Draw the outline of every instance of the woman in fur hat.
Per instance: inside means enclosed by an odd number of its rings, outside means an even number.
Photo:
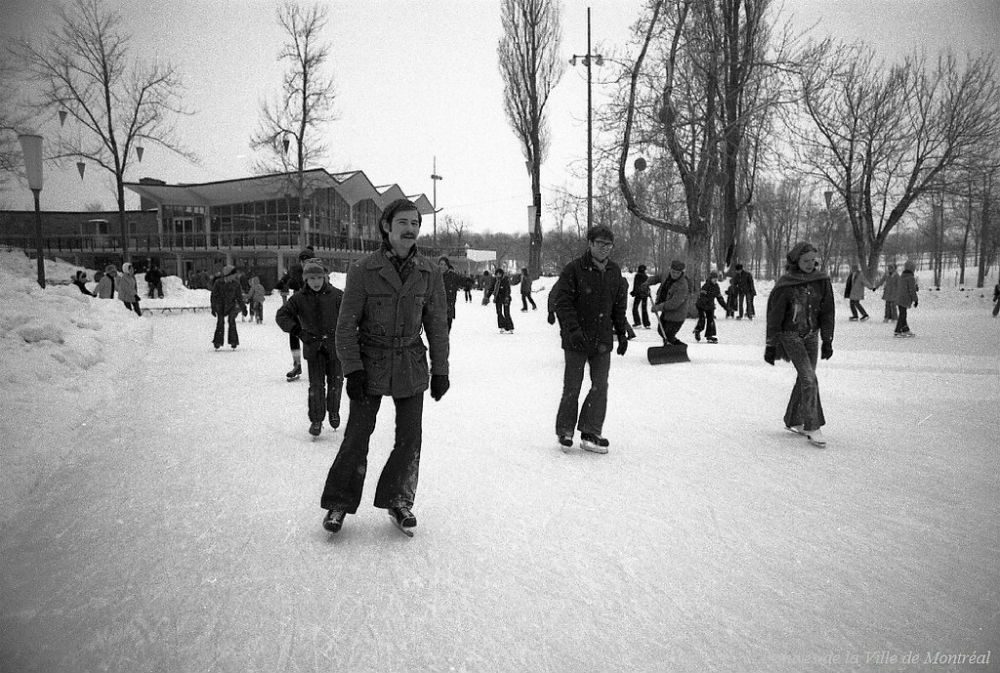
[[[799,242],[787,254],[786,272],[778,280],[768,298],[765,361],[773,366],[776,358],[792,362],[798,374],[785,413],[784,422],[787,429],[804,436],[815,446],[826,447],[826,441],[820,429],[825,423],[815,371],[819,356],[828,360],[833,354],[832,342],[834,334],[835,304],[832,285],[829,275],[818,268],[818,252],[816,247],[806,242]]]

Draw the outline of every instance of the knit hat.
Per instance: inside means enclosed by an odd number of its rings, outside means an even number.
[[[226,264],[222,269],[221,273],[221,277],[225,277],[230,275],[234,273],[236,269],[233,265]]]
[[[317,258],[314,258],[304,261],[303,268],[303,278],[311,276],[327,276],[327,272],[321,260]]]
[[[904,270],[911,271],[911,272],[915,271],[916,267],[915,262],[912,260],[907,260],[904,265]]]
[[[686,267],[684,262],[680,260],[673,260],[670,265],[670,270],[683,271]]]
[[[131,273],[133,270],[132,264],[127,262],[124,262],[122,268],[123,273]]]
[[[816,251],[817,249],[810,243],[803,241],[799,242],[787,253],[786,258],[789,264],[793,265],[797,264],[802,255],[810,251]]]
[[[312,246],[308,246],[300,252],[298,256],[298,260],[303,261],[314,258],[314,249]]]
[[[639,273],[640,272],[645,272],[646,270],[646,265],[640,264],[637,269]]]

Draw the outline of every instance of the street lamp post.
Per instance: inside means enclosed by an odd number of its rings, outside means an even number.
[[[29,187],[33,193],[35,213],[35,229],[37,268],[37,282],[44,289],[46,285],[42,247],[42,233],[40,209],[40,194],[43,185],[42,162],[42,135],[23,134],[18,136],[24,158]]]
[[[590,8],[587,7],[587,52],[583,55],[574,54],[570,60],[571,65],[577,66],[577,59],[581,59],[587,70],[587,197],[588,215],[587,219],[588,231],[592,226],[593,204],[592,206],[593,196],[592,186],[593,170],[592,145],[592,85],[591,66],[592,62],[599,66],[603,65],[603,55],[591,53],[591,18]]]
[[[438,181],[443,180],[442,176],[437,174],[436,167],[436,155],[433,159],[431,179],[433,187],[432,189],[433,227],[433,244],[436,249],[437,244],[436,235],[436,217],[438,210],[436,206],[436,185]]]

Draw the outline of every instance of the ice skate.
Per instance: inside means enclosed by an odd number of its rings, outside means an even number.
[[[827,443],[820,429],[816,429],[811,431],[805,431],[804,433],[809,440],[810,443],[815,446],[821,448],[826,448]]]
[[[696,341],[700,342],[701,340],[701,335],[700,331],[696,330],[695,329],[693,333]]]
[[[342,527],[346,513],[342,510],[334,509],[330,509],[325,516],[322,523],[324,529],[332,533],[338,532]]]
[[[332,411],[329,414],[329,422],[331,427],[335,430],[340,427],[341,421],[339,413],[340,412]]]
[[[568,452],[573,446],[573,440],[572,435],[560,434],[558,436],[558,441],[563,452]]]
[[[313,436],[313,437],[317,437],[321,434],[322,430],[322,422],[312,422],[309,428],[309,434]]]
[[[601,436],[591,433],[581,433],[581,447],[587,451],[602,454],[608,453],[609,441]]]
[[[412,528],[416,527],[417,521],[410,508],[404,506],[388,507],[388,512],[390,517],[399,530],[409,537],[413,537],[413,533]]]
[[[286,373],[286,379],[290,382],[296,380],[301,376],[302,370],[300,363],[295,363],[293,367],[290,371]]]
[[[713,344],[717,344],[718,343],[718,339],[717,338],[713,336],[714,337],[707,337],[706,339],[707,343]]]
[[[793,433],[801,435],[805,434],[803,425],[799,424],[799,425],[790,426],[786,426],[786,430]]]

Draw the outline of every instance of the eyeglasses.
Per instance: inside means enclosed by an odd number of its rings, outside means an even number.
[[[614,243],[609,241],[599,240],[595,240],[591,243],[599,248],[606,249],[610,249],[614,247]]]

